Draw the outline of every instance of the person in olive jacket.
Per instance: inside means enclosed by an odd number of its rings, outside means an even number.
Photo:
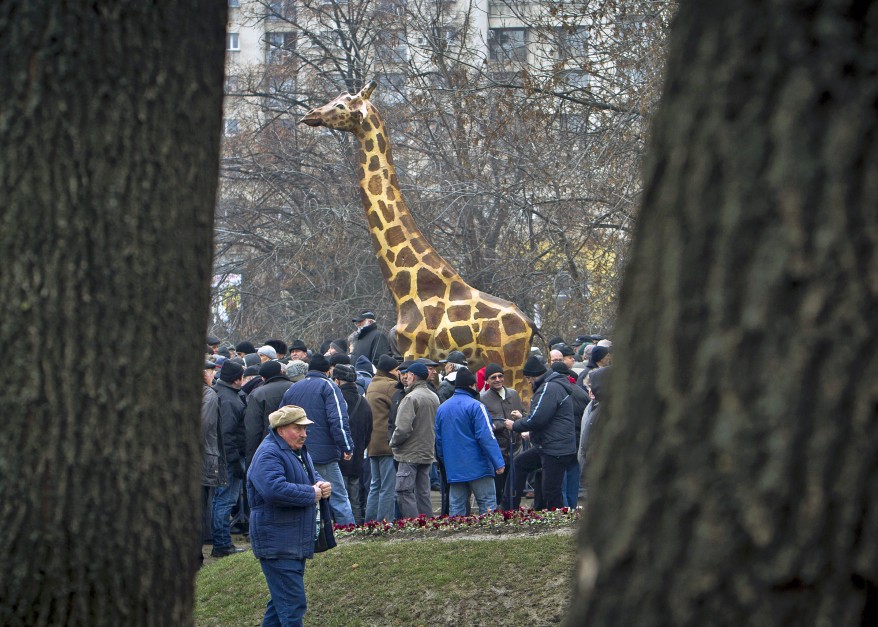
[[[366,398],[372,413],[372,432],[368,448],[371,478],[364,520],[391,521],[395,520],[395,493],[396,467],[389,444],[388,430],[392,399],[399,383],[398,365],[395,359],[388,355],[382,355],[379,359],[376,372],[366,392]]]

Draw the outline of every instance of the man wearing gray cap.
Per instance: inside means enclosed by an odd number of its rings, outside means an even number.
[[[335,546],[327,500],[331,493],[331,485],[317,473],[305,446],[308,425],[313,424],[301,407],[287,404],[268,416],[270,430],[254,455],[247,477],[247,493],[251,508],[250,528],[253,554],[259,559],[271,595],[263,620],[263,625],[301,625],[307,608],[304,584],[305,560],[313,557],[316,540],[322,528],[329,548]]]

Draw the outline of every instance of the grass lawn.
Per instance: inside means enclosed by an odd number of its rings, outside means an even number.
[[[318,626],[379,625],[550,625],[559,623],[570,603],[576,538],[570,534],[548,533],[534,536],[503,536],[477,540],[464,537],[347,542],[307,562],[305,579],[308,608],[305,624]],[[250,551],[207,564],[198,575],[196,595],[196,626],[232,626],[259,625],[269,596],[259,564]]]

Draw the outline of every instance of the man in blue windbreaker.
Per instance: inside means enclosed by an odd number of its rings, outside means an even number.
[[[494,434],[490,417],[476,390],[476,376],[465,367],[457,371],[454,394],[437,409],[435,425],[437,455],[444,461],[447,478],[450,485],[450,501],[449,514],[453,516],[465,515],[470,494],[474,495],[481,515],[497,508],[494,476],[502,474],[505,469],[503,456]]]

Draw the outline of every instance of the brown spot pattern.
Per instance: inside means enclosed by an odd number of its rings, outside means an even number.
[[[449,299],[453,301],[465,300],[466,301],[470,300],[473,290],[465,284],[459,281],[453,281],[450,288]]]
[[[451,337],[458,346],[465,346],[472,343],[474,339],[471,329],[465,326],[460,327],[455,327],[450,330]]]
[[[429,305],[425,306],[423,312],[427,328],[434,331],[439,325],[442,319],[445,309],[444,304],[440,302],[438,306]]]
[[[376,196],[380,194],[382,190],[382,183],[380,175],[373,175],[370,179],[368,185],[368,190],[371,194]]]
[[[457,322],[470,320],[471,307],[468,305],[456,305],[448,307],[447,312],[448,318],[450,322]]]
[[[436,334],[435,340],[437,345],[442,346],[449,346],[450,344],[448,333],[446,329],[442,329],[438,334]]]
[[[388,200],[392,201],[396,200],[397,196],[395,191],[393,187],[389,186],[386,189],[386,190],[385,194]]]
[[[415,350],[416,354],[421,355],[426,355],[429,344],[430,334],[425,332],[421,332],[416,335],[415,341]]]
[[[395,247],[406,241],[406,237],[400,226],[393,226],[385,231],[385,236],[389,246],[391,247]]]
[[[377,145],[380,152],[384,153],[387,147],[387,143],[384,134],[379,132],[376,137]]]
[[[409,271],[400,271],[394,280],[394,284],[392,290],[393,293],[399,295],[408,295],[411,290],[411,279]]]
[[[435,296],[440,298],[445,295],[446,285],[442,279],[430,270],[424,267],[418,269],[417,276],[417,290],[419,298],[425,300]]]
[[[367,216],[370,228],[376,230],[381,230],[383,224],[379,215],[374,211],[370,211]]]
[[[524,321],[520,318],[512,313],[504,314],[501,319],[505,333],[509,336],[512,336],[520,334],[526,331],[527,327]]]
[[[374,149],[374,141],[370,138],[364,142],[364,146],[365,150],[364,150],[363,155],[365,158],[365,154],[373,151]]]
[[[397,266],[403,268],[410,268],[416,266],[418,263],[418,259],[409,247],[405,247],[399,251],[397,259]]]
[[[421,316],[417,303],[412,299],[410,298],[399,304],[399,315],[400,321],[406,325],[404,331],[410,334],[414,332],[420,324]]]
[[[389,223],[393,221],[393,209],[387,205],[384,201],[379,199],[378,201],[378,205],[384,218],[386,223]]]
[[[378,259],[380,268],[386,282],[390,282],[389,281],[392,275],[391,271],[387,262],[384,259],[380,258]]]
[[[500,329],[500,323],[496,320],[488,320],[483,323],[481,332],[479,336],[481,346],[490,347],[502,345],[502,335]]]
[[[417,254],[422,254],[428,250],[428,246],[422,237],[417,236],[410,240],[410,244]]]
[[[475,315],[477,318],[490,319],[496,318],[501,310],[487,306],[484,302],[478,301],[476,308],[476,313]],[[498,326],[498,333],[499,331],[499,324]]]
[[[367,120],[363,120],[361,124],[361,129],[364,131],[369,131],[373,128],[372,127],[371,123]]]
[[[374,156],[370,158],[369,163],[369,170],[372,171],[376,171],[379,169],[380,165],[379,160],[377,156]]]
[[[508,368],[522,368],[525,362],[525,340],[520,340],[518,341],[506,343],[503,348],[504,350],[505,366]]]

